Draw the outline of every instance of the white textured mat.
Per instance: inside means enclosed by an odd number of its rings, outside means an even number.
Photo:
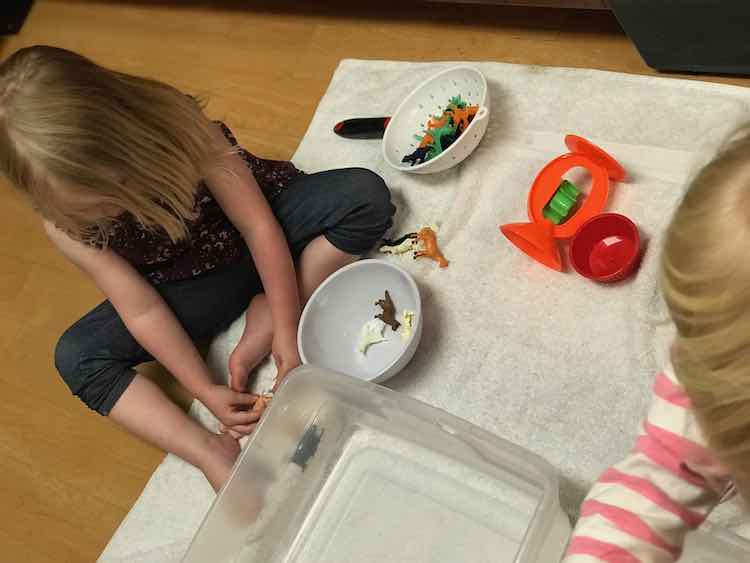
[[[657,253],[662,231],[692,171],[709,157],[717,142],[741,121],[750,118],[750,90],[712,84],[593,71],[477,63],[489,81],[493,108],[488,132],[476,152],[459,167],[434,176],[405,175],[385,168],[378,141],[346,141],[330,133],[335,122],[347,117],[389,115],[408,92],[424,78],[450,65],[348,60],[341,63],[293,160],[302,169],[311,172],[335,167],[364,166],[379,172],[391,187],[399,210],[395,234],[439,222],[441,244],[452,265],[441,272],[430,262],[402,262],[415,276],[423,295],[425,328],[421,348],[406,370],[387,385],[446,410],[542,455],[561,472],[563,506],[573,514],[592,479],[631,448],[636,426],[647,405],[651,383],[660,364],[669,331],[656,292]],[[551,159],[566,152],[562,139],[567,132],[584,136],[611,152],[632,175],[628,182],[616,186],[608,209],[626,214],[638,224],[649,245],[638,276],[622,286],[599,286],[572,273],[559,274],[530,261],[500,235],[498,224],[525,220],[527,190],[538,171]],[[101,561],[160,562],[179,560],[214,496],[198,471],[168,455],[102,555]],[[226,360],[241,331],[240,321],[214,343],[210,357],[218,373],[226,375]],[[194,404],[193,413],[212,424],[203,407]],[[260,377],[268,381],[273,372],[266,365]],[[252,139],[243,140],[252,151]]]

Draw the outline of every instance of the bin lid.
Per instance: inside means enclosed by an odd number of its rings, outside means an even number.
[[[688,535],[682,557],[680,558],[679,563],[746,563],[750,561],[750,542],[730,532],[712,525],[706,525],[700,529]]]

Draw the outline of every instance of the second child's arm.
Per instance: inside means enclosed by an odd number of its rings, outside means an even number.
[[[724,478],[712,477],[712,467],[718,466],[710,451],[706,449],[687,397],[669,369],[657,377],[652,404],[633,451],[628,457],[605,472],[591,490],[581,508],[581,517],[573,533],[564,563],[624,562],[672,563],[679,560],[686,534],[700,525],[720,499],[721,494],[728,489]]]
[[[45,230],[52,241],[66,257],[91,277],[115,308],[131,335],[196,397],[200,399],[225,425],[244,425],[257,421],[257,414],[250,411],[256,399],[253,395],[231,391],[228,387],[213,384],[208,368],[197,349],[169,307],[156,290],[126,261],[110,250],[100,250],[75,241],[46,221]]]

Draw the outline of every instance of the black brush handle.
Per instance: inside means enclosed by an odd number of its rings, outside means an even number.
[[[352,139],[375,139],[382,138],[391,117],[375,117],[373,118],[355,118],[344,120],[336,124],[334,128],[334,132],[341,137]]]

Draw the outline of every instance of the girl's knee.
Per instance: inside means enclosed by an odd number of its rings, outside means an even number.
[[[80,366],[81,350],[81,343],[74,326],[65,331],[56,344],[54,355],[54,362],[57,370],[65,382],[74,394],[80,386],[81,374]]]
[[[375,226],[381,232],[376,236],[381,236],[392,224],[392,218],[395,213],[396,209],[391,200],[391,193],[384,180],[376,173],[364,168],[351,169],[353,190],[356,207],[360,212],[355,214],[369,227]]]
[[[356,168],[352,170],[352,179],[355,186],[355,190],[362,203],[366,204],[372,211],[372,212],[387,216],[389,218],[394,214],[395,208],[391,202],[391,193],[382,177],[370,170],[362,168]]]
[[[378,174],[363,168],[354,168],[347,170],[348,177],[346,195],[342,194],[342,199],[348,212],[343,220],[334,228],[326,233],[327,238],[340,249],[352,255],[361,255],[367,253],[383,236],[392,225],[392,218],[396,210],[391,201],[391,194],[383,179]]]
[[[132,380],[134,373],[130,365],[111,357],[103,351],[91,350],[90,340],[73,326],[65,332],[57,342],[54,355],[55,367],[73,395],[77,397],[89,408],[103,415],[107,415]]]

